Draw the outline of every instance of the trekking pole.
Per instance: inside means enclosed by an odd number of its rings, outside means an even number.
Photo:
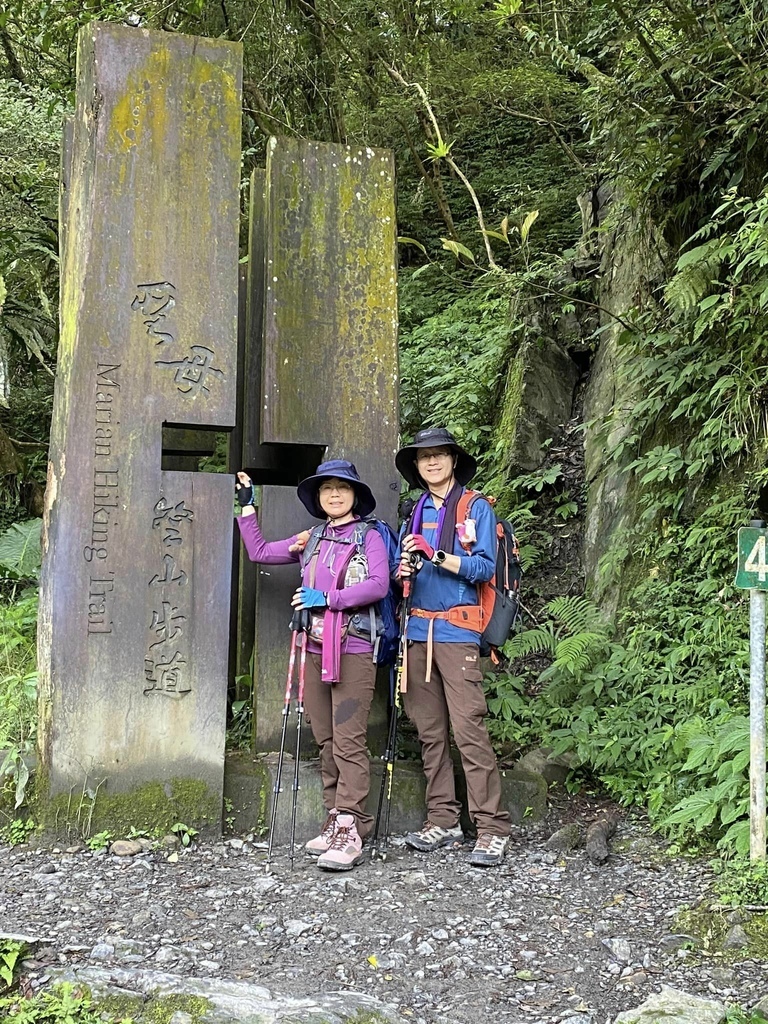
[[[300,635],[298,642],[301,648],[299,663],[297,703],[297,726],[295,752],[290,843],[290,854],[291,870],[293,870],[295,853],[295,835],[297,811],[297,802],[299,786],[299,776],[301,733],[304,709],[305,666],[306,662],[308,622],[309,614],[305,609],[298,613],[298,631]]]
[[[387,857],[387,851],[397,733],[400,691],[404,667],[407,625],[410,611],[411,579],[407,577],[403,583],[403,609],[400,640],[395,671],[390,677],[395,679],[392,691],[391,711],[386,749],[384,756],[386,763],[380,790],[374,833],[371,850],[371,859],[378,857],[384,862]],[[379,841],[383,812],[383,839]]]
[[[382,860],[386,860],[386,838],[382,844],[383,848],[380,852],[379,836],[382,819],[382,813],[386,792],[391,790],[397,729],[397,709],[395,695],[395,668],[390,667],[390,714],[387,739],[382,761],[386,762],[382,775],[378,801],[374,833],[371,848],[371,859],[375,860],[378,855]],[[388,826],[388,814],[387,816],[387,826],[385,826],[385,836]]]
[[[272,854],[275,832],[275,827],[278,799],[280,791],[282,770],[286,739],[288,718],[290,710],[298,633],[298,629],[293,629],[291,639],[288,670],[283,711],[283,719],[277,768],[273,790],[273,800],[271,812],[266,869],[268,874],[271,869]]]

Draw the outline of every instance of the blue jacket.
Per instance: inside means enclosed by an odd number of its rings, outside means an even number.
[[[432,611],[443,611],[459,605],[478,604],[476,583],[488,581],[494,575],[496,559],[496,517],[491,507],[485,499],[475,498],[469,514],[475,522],[477,539],[468,555],[462,547],[456,534],[452,548],[448,552],[461,557],[461,567],[458,575],[425,561],[414,579],[412,591],[412,607]],[[434,642],[465,643],[479,643],[479,633],[449,624],[446,620],[435,619],[433,629]],[[422,534],[430,545],[437,548],[437,511],[430,495],[423,506]],[[429,620],[410,616],[406,633],[409,640],[426,642]],[[401,544],[408,528],[407,522],[401,530],[400,538]]]

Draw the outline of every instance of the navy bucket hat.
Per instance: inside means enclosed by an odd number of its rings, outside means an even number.
[[[416,459],[419,448],[451,447],[456,456],[454,475],[459,484],[466,486],[474,476],[477,470],[476,460],[467,452],[458,445],[453,435],[444,427],[426,429],[418,432],[411,443],[398,451],[395,457],[395,463],[398,470],[412,488],[427,488],[416,468]]]
[[[354,465],[348,461],[339,459],[326,462],[318,466],[314,475],[306,478],[298,485],[297,494],[303,505],[313,517],[324,520],[328,517],[319,504],[319,490],[323,481],[333,478],[348,481],[353,487],[356,497],[354,512],[362,518],[373,512],[376,506],[376,501],[371,490],[361,479]]]

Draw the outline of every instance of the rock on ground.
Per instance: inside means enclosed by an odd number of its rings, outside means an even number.
[[[619,1014],[616,1018],[615,1024],[659,1024],[660,1020],[664,1024],[721,1024],[726,1014],[726,1009],[722,1002],[703,998],[699,998],[663,985],[660,992],[649,997],[638,1009]]]

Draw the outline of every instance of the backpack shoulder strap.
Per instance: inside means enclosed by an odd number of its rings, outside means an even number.
[[[354,540],[358,553],[364,551],[365,539],[370,530],[377,528],[377,519],[371,514],[358,522],[354,537]]]
[[[320,524],[312,528],[309,538],[305,547],[301,554],[301,563],[303,569],[318,552],[319,545],[324,529],[324,524]]]
[[[484,499],[491,504],[490,500],[480,491],[470,489],[466,489],[460,497],[457,506],[456,519],[457,523],[465,522],[469,515],[474,504],[477,499]],[[471,543],[461,542],[461,545],[468,553],[471,549]]]
[[[478,491],[470,489],[465,489],[459,499],[457,506],[457,522],[461,522],[466,519],[473,504],[476,499],[484,496]]]

